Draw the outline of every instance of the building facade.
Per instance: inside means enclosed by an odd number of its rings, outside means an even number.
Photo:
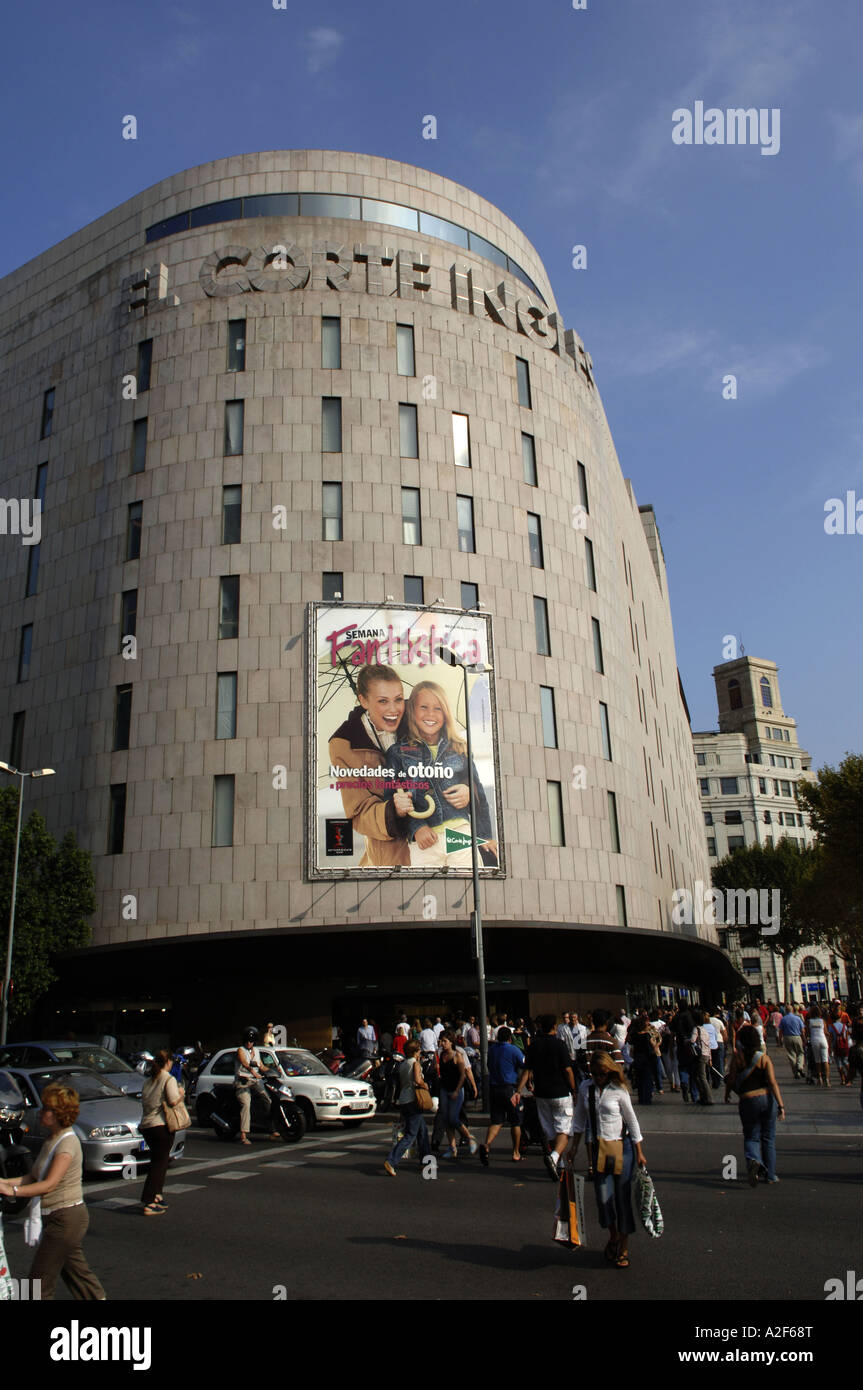
[[[365,1012],[475,1004],[465,882],[433,879],[434,922],[411,884],[389,871],[374,881],[309,882],[306,867],[307,652],[301,640],[311,600],[377,605],[389,600],[492,614],[506,872],[482,885],[490,1002],[524,1011],[654,993],[661,985],[719,990],[730,977],[712,927],[672,927],[671,892],[708,875],[701,816],[657,522],[621,472],[585,345],[563,323],[538,253],[506,215],[466,188],[413,166],[344,152],[276,151],[221,159],[166,179],[91,224],[0,282],[4,414],[0,447],[4,498],[40,500],[41,538],[3,537],[0,726],[13,766],[53,765],[58,775],[27,790],[56,835],[71,827],[94,857],[98,895],[91,948],[66,962],[52,1010],[89,1007],[91,1023],[130,1037],[169,1028],[212,1038],[265,1013],[307,1040],[327,1040],[330,1024]]]

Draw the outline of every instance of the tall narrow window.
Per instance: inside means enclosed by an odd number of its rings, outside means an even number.
[[[242,455],[244,450],[244,400],[235,400],[225,402],[224,455],[229,456]]]
[[[141,547],[142,519],[142,502],[138,501],[128,505],[127,528],[126,561],[136,560],[140,557]]]
[[[402,487],[401,491],[402,505],[403,541],[404,545],[422,545],[422,539],[419,489]]]
[[[322,486],[323,539],[329,541],[339,541],[343,539],[342,488],[341,483],[324,482]]]
[[[562,790],[560,781],[546,781],[550,832],[550,841],[552,845],[561,846],[565,845],[563,815]]]
[[[115,695],[114,740],[113,745],[114,750],[125,750],[129,748],[132,698],[132,684],[116,686]]]
[[[467,415],[453,412],[452,417],[453,447],[455,466],[471,468],[471,461],[469,430],[469,419]]]
[[[36,593],[38,580],[41,542],[28,547],[28,560],[25,597],[31,596]],[[47,479],[47,462],[38,466],[34,494],[34,501],[39,503],[40,518],[44,508],[44,504]]]
[[[589,514],[589,504],[586,471],[584,466],[581,462],[577,462],[577,476],[580,502],[585,512]]]
[[[50,437],[52,432],[55,392],[54,387],[44,392],[41,422],[41,433],[40,437],[44,439]]]
[[[458,548],[462,552],[470,553],[475,552],[474,516],[473,507],[473,500],[470,496],[462,495],[457,495]]]
[[[324,572],[322,576],[322,599],[326,601],[342,601],[344,592],[343,572]]]
[[[460,585],[460,606],[464,609],[469,610],[477,608],[479,603],[478,594],[478,586],[473,583],[462,581]]]
[[[595,592],[597,589],[593,545],[589,538],[585,537],[585,552],[586,582],[589,589]]]
[[[341,369],[341,318],[336,316],[324,316],[322,320],[322,368],[336,370]]]
[[[530,409],[532,405],[529,364],[526,360],[516,357],[518,402],[520,406]]]
[[[239,576],[222,576],[220,580],[220,604],[218,636],[220,640],[238,638],[239,610],[239,597],[240,581]]]
[[[418,440],[417,407],[411,404],[399,403],[399,448],[401,457],[418,458]]]
[[[227,372],[245,371],[246,345],[246,319],[236,319],[228,321],[227,356]]]
[[[528,512],[527,517],[530,562],[533,567],[544,568],[540,517],[536,514]]]
[[[553,687],[540,686],[540,698],[544,746],[550,748],[558,748],[556,722],[555,703]]]
[[[604,674],[604,666],[600,626],[599,621],[595,618],[591,618],[595,669],[600,674]]]
[[[534,609],[535,631],[538,655],[551,656],[547,603],[546,598],[534,596],[533,601]]]
[[[742,708],[742,694],[738,680],[732,678],[727,684],[729,700],[729,707],[733,710]]]
[[[124,638],[136,635],[137,607],[137,588],[122,592],[121,599],[121,631],[120,636],[121,650]]]
[[[333,397],[322,397],[322,452],[342,452],[342,403],[341,398]]]
[[[424,584],[422,576],[404,576],[404,602],[413,604],[419,607],[424,606]]]
[[[131,456],[131,473],[136,474],[144,471],[146,466],[147,440],[147,417],[133,421]]]
[[[126,800],[126,784],[112,784],[110,788],[110,805],[107,853],[111,855],[123,853],[124,843]]]
[[[22,711],[13,714],[12,731],[10,744],[9,761],[13,769],[21,770],[23,765],[23,746],[26,712]]]
[[[149,339],[139,342],[137,349],[136,380],[136,390],[138,395],[150,390],[152,359],[153,339]]]
[[[765,675],[760,681],[760,686],[762,706],[767,707],[772,707],[772,697],[770,681]]]
[[[611,839],[611,847],[613,852],[620,853],[620,845],[619,828],[616,803],[616,796],[614,792],[608,790],[607,795],[609,824]]]
[[[235,779],[233,775],[216,775],[214,779],[212,842],[213,847],[228,847],[233,845]]]
[[[222,492],[222,544],[239,544],[241,537],[242,509],[242,488],[240,484],[224,486]]]
[[[625,890],[623,885],[617,884],[616,889],[618,924],[621,928],[626,928],[628,924]]]
[[[415,375],[415,356],[414,329],[412,325],[402,324],[397,324],[397,375],[411,377]]]
[[[603,757],[607,760],[612,761],[612,754],[608,710],[607,704],[599,702],[600,722]]]
[[[216,740],[236,738],[237,714],[237,671],[217,674]]]
[[[530,486],[537,486],[537,476],[535,442],[533,435],[523,432],[521,436],[523,467],[523,481]]]

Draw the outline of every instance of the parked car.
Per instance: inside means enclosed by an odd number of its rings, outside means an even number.
[[[80,1097],[80,1113],[73,1127],[82,1145],[85,1174],[120,1172],[134,1160],[136,1168],[149,1165],[149,1152],[139,1129],[142,1112],[140,1100],[123,1092],[104,1077],[82,1067],[53,1066],[38,1068],[9,1068],[19,1086],[25,1101],[24,1119],[29,1129],[22,1140],[35,1156],[46,1138],[40,1131],[38,1121],[42,1091],[48,1083],[57,1082],[73,1087]],[[182,1157],[185,1144],[185,1131],[177,1131],[171,1150],[171,1159]]]
[[[96,1044],[77,1041],[38,1041],[6,1044],[0,1049],[0,1068],[37,1068],[62,1064],[76,1068],[82,1067],[98,1074],[129,1095],[140,1096],[146,1078],[115,1054]]]
[[[264,1067],[277,1069],[284,1080],[289,1084],[295,1099],[305,1113],[307,1129],[312,1129],[316,1123],[338,1120],[346,1127],[356,1127],[376,1113],[376,1103],[371,1086],[366,1082],[334,1076],[324,1063],[307,1049],[258,1047]],[[210,1126],[213,1107],[213,1089],[217,1084],[224,1085],[226,1078],[233,1078],[237,1048],[219,1050],[210,1058],[197,1077],[195,1093],[195,1110],[198,1123],[206,1128]]]

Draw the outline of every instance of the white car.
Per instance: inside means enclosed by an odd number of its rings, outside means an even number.
[[[373,1090],[367,1082],[333,1074],[313,1053],[303,1048],[281,1048],[259,1047],[260,1056],[266,1067],[276,1069],[291,1088],[295,1101],[303,1108],[308,1130],[320,1122],[338,1120],[346,1127],[356,1127],[376,1113],[376,1105]],[[217,1086],[232,1085],[237,1048],[233,1047],[215,1052],[199,1074],[195,1088],[195,1108],[198,1124],[208,1128],[214,1104],[213,1090]]]

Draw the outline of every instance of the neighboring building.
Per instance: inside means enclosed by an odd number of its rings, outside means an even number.
[[[671,891],[708,876],[688,722],[678,676],[665,571],[655,518],[622,475],[584,344],[560,322],[551,285],[533,246],[503,213],[469,190],[435,174],[386,159],[323,151],[278,151],[225,158],[164,179],[1,281],[2,493],[42,499],[42,544],[0,550],[0,731],[17,765],[53,764],[58,775],[26,793],[57,835],[72,827],[95,859],[98,901],[92,947],[65,962],[52,1010],[77,1009],[75,1029],[219,1040],[250,1019],[278,1018],[306,1040],[329,1041],[331,1021],[475,1003],[465,881],[435,878],[424,891],[388,872],[372,883],[305,880],[307,693],[301,635],[311,599],[482,607],[493,615],[506,876],[482,883],[490,1005],[521,1012],[655,994],[661,985],[718,991],[734,977],[710,927],[671,928]],[[434,923],[422,894],[434,891]]]

